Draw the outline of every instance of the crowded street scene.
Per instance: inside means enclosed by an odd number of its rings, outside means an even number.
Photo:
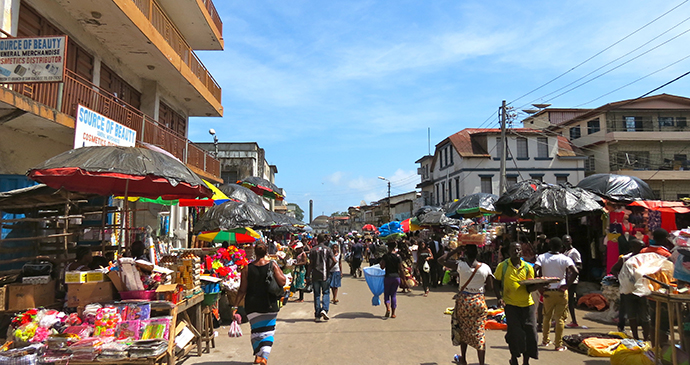
[[[690,90],[688,43],[690,1],[480,1],[388,2],[373,0],[291,2],[200,0],[6,0],[0,20],[0,365],[443,364],[690,365]]]

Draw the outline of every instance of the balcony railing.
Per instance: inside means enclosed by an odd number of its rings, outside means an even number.
[[[162,148],[187,164],[198,168],[220,178],[220,163],[204,150],[195,145],[184,137],[159,123],[152,118],[118,98],[109,92],[93,84],[67,69],[64,83],[42,83],[2,84],[1,86],[30,98],[35,101],[75,117],[78,105],[82,105],[134,130],[137,131],[137,143],[145,142]]]
[[[222,34],[222,27],[223,25],[220,17],[216,9],[212,0],[202,0],[214,23],[218,29],[221,34]]]
[[[687,154],[665,155],[662,156],[660,152],[640,151],[632,151],[630,152],[618,152],[610,154],[609,162],[610,162],[610,171],[631,170],[643,171],[650,170],[673,171],[686,171],[690,170],[690,161]]]
[[[202,63],[198,58],[181,34],[160,7],[154,0],[132,0],[135,4],[172,48],[180,57],[185,64],[191,69],[194,74],[205,86],[217,101],[221,103],[221,88]],[[210,0],[206,0],[207,5],[207,9],[212,8],[213,10],[212,17],[214,13],[220,23],[220,20],[214,6]]]
[[[635,120],[613,119],[607,120],[607,132],[667,132],[690,131],[690,127],[687,123],[686,118],[680,117],[676,117],[661,121],[650,118],[636,118]]]

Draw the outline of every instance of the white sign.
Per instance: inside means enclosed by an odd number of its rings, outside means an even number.
[[[78,105],[76,122],[75,127],[75,133],[74,148],[93,146],[115,146],[134,147],[136,142],[136,131],[114,121],[81,105]]]
[[[0,83],[50,82],[62,82],[64,77],[67,36],[52,36],[50,37],[20,38],[0,38]]]

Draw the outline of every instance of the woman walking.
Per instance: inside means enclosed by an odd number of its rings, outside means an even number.
[[[307,269],[308,259],[306,252],[304,252],[304,247],[303,243],[298,241],[294,248],[296,256],[296,261],[294,267],[292,284],[290,290],[292,293],[299,292],[299,296],[296,302],[303,302],[304,298],[304,290],[306,287],[306,273]]]
[[[329,285],[333,294],[333,298],[332,300],[333,304],[337,304],[339,301],[337,297],[338,295],[338,289],[341,285],[342,273],[342,256],[338,245],[334,245],[332,248],[334,257],[337,263],[331,268],[330,273]]]
[[[266,364],[273,344],[277,314],[279,309],[278,304],[279,298],[268,292],[268,286],[266,282],[268,270],[272,270],[274,278],[279,285],[284,286],[286,279],[278,265],[267,257],[267,246],[262,243],[255,246],[256,259],[241,271],[241,282],[235,304],[235,308],[244,300],[247,314],[251,327],[251,341],[255,357],[254,364]]]
[[[395,241],[387,242],[388,252],[381,257],[380,267],[386,271],[384,278],[384,300],[386,308],[385,318],[386,317],[396,318],[397,298],[397,291],[400,285],[403,269],[401,258],[394,252],[397,245]]]
[[[417,267],[421,279],[424,292],[423,296],[427,297],[430,289],[430,275],[432,255],[431,249],[428,247],[428,243],[422,239],[419,244],[418,253]],[[426,265],[427,270],[424,269]]]
[[[463,284],[455,297],[456,301],[451,321],[451,338],[454,346],[461,346],[461,356],[458,361],[459,364],[467,365],[466,353],[468,345],[477,349],[479,364],[484,365],[485,359],[485,326],[487,318],[487,307],[484,296],[485,286],[492,289],[493,281],[493,275],[489,266],[477,261],[478,250],[476,245],[461,246],[439,258],[439,262],[443,265],[448,266],[445,261],[447,257],[460,252],[464,248],[464,257],[457,262],[458,282]]]

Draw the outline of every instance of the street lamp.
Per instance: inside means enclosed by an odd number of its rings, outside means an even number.
[[[209,134],[213,136],[213,141],[215,149],[215,154],[214,156],[217,160],[219,152],[218,147],[218,138],[217,138],[215,130],[212,128],[210,129],[209,130]]]
[[[380,176],[378,176],[378,179],[383,180],[387,182],[388,190],[388,198],[387,202],[388,212],[389,221],[392,221],[391,214],[391,204],[390,199],[391,183],[389,180],[384,177]]]

